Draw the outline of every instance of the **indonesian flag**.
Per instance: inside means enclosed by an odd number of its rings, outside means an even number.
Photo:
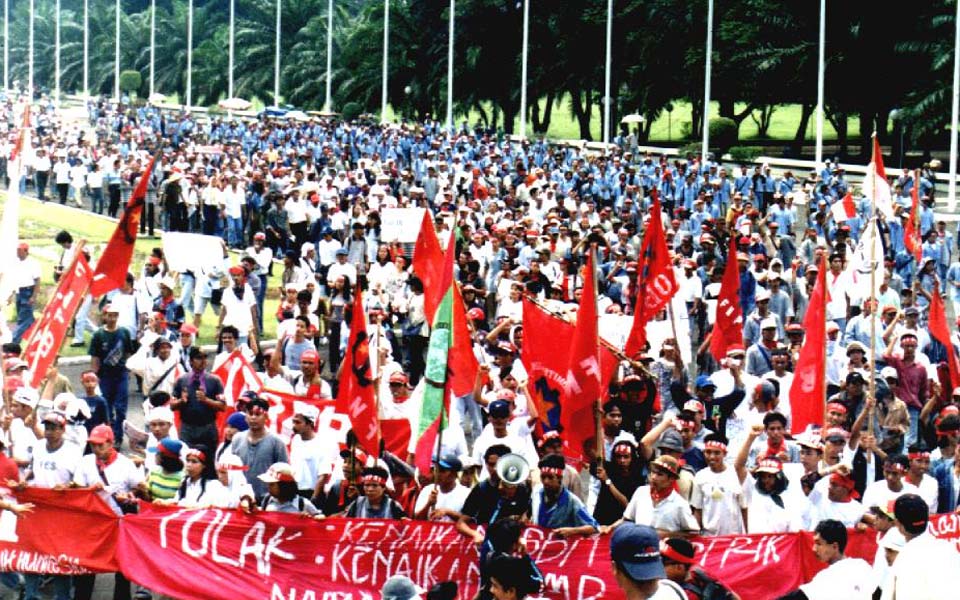
[[[587,459],[586,444],[596,435],[596,407],[602,395],[599,356],[598,317],[596,302],[594,256],[591,248],[587,253],[582,294],[577,317],[577,323],[571,346],[565,385],[566,389],[560,412],[561,433],[566,449],[565,455],[572,458]]]
[[[826,336],[826,319],[825,308],[829,299],[826,283],[827,264],[825,258],[821,256],[818,274],[803,322],[805,333],[804,343],[801,347],[789,394],[790,407],[792,414],[791,430],[795,433],[805,430],[810,424],[821,424],[824,414],[824,405],[826,393],[824,376],[825,372],[826,356],[824,351]]]
[[[424,390],[419,419],[417,425],[416,465],[422,475],[430,472],[431,462],[438,438],[445,427],[449,409],[450,386],[449,361],[454,338],[454,301],[455,283],[453,277],[454,252],[455,244],[454,235],[452,231],[448,248],[438,283],[439,289],[444,290],[434,314],[428,347],[424,383]]]
[[[938,286],[931,295],[929,318],[929,328],[931,336],[944,346],[947,356],[947,363],[951,384],[948,392],[960,385],[960,366],[957,355],[953,345],[943,302],[940,296]]]
[[[831,212],[835,222],[841,222],[852,219],[857,215],[856,205],[850,192],[848,192],[841,200],[834,203],[831,207]]]
[[[242,397],[243,393],[250,391],[260,393],[263,388],[262,383],[254,367],[245,357],[240,349],[236,349],[211,373],[220,378],[224,386],[224,400],[228,408],[235,407],[238,399]]]
[[[269,404],[267,429],[281,437],[289,448],[292,437],[292,418],[306,406],[316,407],[320,412],[316,427],[317,431],[327,435],[332,435],[338,443],[346,440],[346,432],[351,428],[347,416],[336,412],[334,408],[336,400],[321,400],[266,388],[260,391],[260,396],[266,400]]]
[[[368,453],[379,455],[381,438],[378,415],[375,386],[370,367],[369,340],[366,329],[367,319],[362,300],[362,292],[358,289],[355,295],[350,327],[349,339],[340,373],[340,384],[337,397],[337,412],[348,414],[358,442]]]
[[[731,345],[743,343],[743,315],[739,296],[740,276],[737,258],[736,236],[731,236],[728,257],[721,284],[716,313],[716,319],[711,339],[710,352],[718,362],[726,356],[727,350]]]
[[[123,285],[130,266],[146,196],[148,184],[156,159],[155,154],[142,174],[136,187],[128,202],[113,234],[97,265],[89,293],[95,297],[119,288]]]
[[[643,348],[646,342],[646,326],[668,303],[678,290],[675,274],[670,261],[669,252],[663,229],[661,208],[658,192],[654,188],[651,192],[652,202],[652,212],[643,239],[640,253],[643,263],[638,267],[640,272],[637,282],[638,291],[632,327],[624,349],[625,355],[632,357]]]
[[[427,321],[432,323],[434,314],[442,296],[448,290],[443,290],[438,295],[438,289],[443,274],[444,254],[437,237],[433,221],[429,211],[425,209],[418,236],[415,243],[412,264],[413,271],[423,284],[424,292],[424,309]],[[451,239],[451,248],[455,247]]]
[[[864,177],[862,188],[864,195],[872,200],[878,210],[882,212],[887,220],[892,220],[894,216],[890,187],[885,172],[879,142],[874,132],[873,137],[873,155]]]
[[[904,240],[906,248],[919,264],[922,257],[922,234],[920,230],[919,219],[919,171],[915,171],[914,176],[914,184],[911,190],[911,198],[912,202],[908,220],[904,228]]]
[[[0,301],[5,302],[14,291],[14,281],[11,273],[18,263],[17,250],[19,243],[19,230],[20,198],[19,187],[22,174],[25,172],[27,159],[31,154],[30,112],[29,104],[25,104],[21,126],[16,143],[9,162],[9,170],[10,182],[3,208],[2,220],[0,220]]]

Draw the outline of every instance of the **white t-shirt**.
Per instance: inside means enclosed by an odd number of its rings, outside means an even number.
[[[886,479],[881,479],[869,484],[865,489],[862,500],[862,505],[866,511],[873,506],[886,507],[889,501],[894,500],[904,494],[910,493],[919,495],[920,493],[917,487],[904,481],[900,492],[895,492],[889,489]]]
[[[936,514],[938,506],[938,496],[939,486],[937,480],[928,474],[924,473],[919,486],[916,486],[919,490],[918,494],[924,499],[928,506],[929,510],[929,514]]]
[[[252,290],[249,285],[245,284],[243,290],[242,296],[238,298],[232,287],[224,290],[222,298],[222,305],[225,310],[225,316],[223,321],[223,325],[232,325],[237,328],[241,335],[247,334],[251,329],[253,325],[253,319],[251,307],[256,306],[256,298]]]
[[[433,509],[444,509],[459,512],[461,511],[465,501],[471,490],[463,485],[458,481],[453,489],[449,492],[444,492],[438,489],[437,502]],[[419,512],[426,507],[435,484],[429,484],[421,490],[415,505],[415,512]],[[448,515],[439,520],[448,521],[454,521]]]
[[[843,523],[846,527],[851,528],[855,526],[861,519],[865,511],[862,504],[856,500],[851,500],[848,502],[835,502],[830,500],[826,495],[822,495],[815,504],[811,504],[809,511],[809,518],[806,524],[806,528],[812,530],[819,522],[829,519],[837,520]]]
[[[230,496],[219,480],[215,479],[206,480],[205,485],[203,480],[192,481],[185,477],[186,487],[183,497],[178,499],[177,505],[183,507],[194,507],[211,506],[226,507],[230,502]]]
[[[691,511],[690,505],[678,492],[674,491],[658,504],[654,506],[649,484],[638,488],[634,493],[623,514],[623,519],[642,525],[646,525],[659,530],[672,531],[699,531],[699,526]]]
[[[784,506],[780,508],[768,494],[764,494],[757,491],[754,476],[749,473],[744,481],[743,486],[748,505],[748,533],[772,533],[795,532],[801,530],[806,509],[806,498],[786,491],[780,496]]]
[[[295,435],[291,440],[290,463],[296,475],[299,490],[313,490],[318,480],[321,475],[330,475],[339,453],[339,449],[335,441],[330,436],[316,435],[310,440],[306,441],[299,435]]]
[[[735,470],[728,467],[718,473],[713,471],[708,467],[696,473],[690,501],[691,506],[702,511],[702,525],[707,535],[718,535],[741,534],[745,532],[741,509],[747,508],[746,497]]]
[[[833,600],[837,599],[852,600],[870,600],[877,583],[873,580],[871,566],[865,561],[858,558],[844,558],[828,566],[817,574],[809,583],[800,586],[800,590],[804,593],[809,600]]]
[[[32,486],[46,488],[51,488],[58,485],[66,485],[73,481],[75,473],[78,469],[82,454],[80,448],[68,442],[64,442],[56,451],[49,451],[45,442],[41,442],[34,445],[31,467],[33,474]]]
[[[960,555],[952,543],[935,538],[928,531],[906,542],[901,550],[891,568],[894,576],[894,592],[897,600],[925,600],[955,597],[955,593],[960,587]]]
[[[81,486],[88,487],[101,483],[105,487],[97,494],[119,515],[123,513],[112,495],[118,493],[128,494],[145,481],[143,471],[124,455],[118,455],[114,461],[104,468],[105,483],[98,471],[95,454],[89,454],[82,457],[79,467],[74,477],[74,481]]]

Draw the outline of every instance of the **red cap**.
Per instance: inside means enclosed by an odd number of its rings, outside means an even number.
[[[232,275],[245,275],[245,271],[243,267],[238,265],[239,266],[234,266],[229,269],[229,274]]]
[[[266,238],[265,234],[262,232],[257,232],[253,237],[254,240],[265,240]]]
[[[484,320],[486,316],[482,308],[474,307],[467,311],[467,318],[471,320]]]
[[[18,244],[18,249],[21,250],[29,250],[29,244],[25,242],[22,242]]]
[[[180,331],[181,333],[185,333],[194,335],[198,333],[197,327],[193,325],[188,323],[181,326]]]
[[[300,362],[310,362],[314,364],[319,364],[319,355],[317,351],[312,349],[308,349],[303,352],[300,357]]]
[[[153,266],[159,266],[162,262],[160,258],[152,255],[148,257],[148,264],[149,264]]]
[[[115,441],[114,433],[110,426],[105,424],[101,424],[93,428],[88,438],[88,441],[93,444],[98,444]]]

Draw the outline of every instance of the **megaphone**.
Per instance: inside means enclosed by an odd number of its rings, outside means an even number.
[[[529,476],[531,470],[529,464],[521,455],[513,453],[509,453],[500,457],[497,462],[496,469],[497,474],[501,481],[506,484],[512,486],[516,486],[526,481]]]

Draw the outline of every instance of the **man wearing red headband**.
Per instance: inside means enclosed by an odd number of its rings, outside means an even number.
[[[360,480],[363,490],[363,494],[355,499],[346,509],[344,516],[352,518],[401,519],[408,518],[400,504],[386,495],[386,483],[389,476],[388,472],[382,467],[375,466],[363,469]]]
[[[929,474],[931,461],[930,452],[915,445],[908,449],[909,468],[904,478],[904,482],[913,485],[918,488],[919,494],[927,503],[931,514],[935,514],[937,510],[938,485],[936,479]]]
[[[745,524],[747,520],[747,504],[743,489],[735,471],[727,466],[724,461],[727,455],[727,439],[720,434],[712,433],[706,437],[704,444],[704,453],[708,467],[698,471],[695,477],[690,503],[695,517],[699,523],[705,535],[725,535],[745,533]]]
[[[539,465],[541,484],[534,489],[532,497],[532,515],[536,524],[541,527],[553,529],[553,533],[563,538],[583,535],[587,536],[597,532],[598,528],[597,522],[589,513],[581,500],[569,492],[563,485],[562,481],[566,465],[563,456],[550,453],[540,460]]]
[[[904,478],[909,468],[909,459],[903,454],[898,455],[888,455],[883,464],[883,471],[884,479],[872,483],[867,486],[863,495],[863,505],[867,509],[873,506],[885,507],[889,501],[895,500],[900,496],[907,493],[918,494],[917,488],[911,484],[905,482]],[[867,515],[867,519],[872,522],[871,515]]]
[[[808,514],[808,527],[812,527],[815,523],[828,519],[833,519],[841,522],[848,528],[856,526],[861,520],[864,514],[864,508],[858,500],[859,494],[855,489],[855,481],[849,469],[844,465],[829,475],[828,492],[826,496],[817,494]]]

